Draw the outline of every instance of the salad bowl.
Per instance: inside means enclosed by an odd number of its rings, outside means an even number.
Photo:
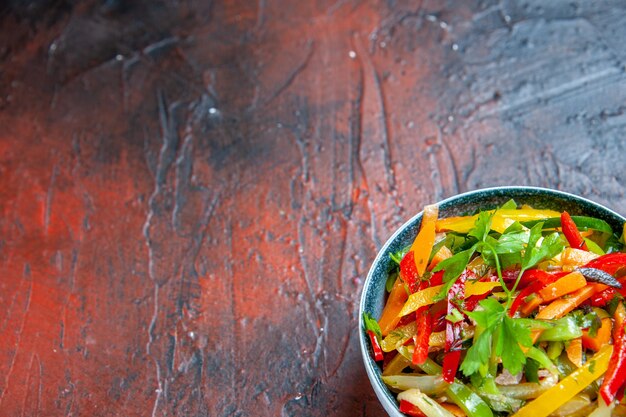
[[[519,205],[528,205],[538,209],[546,209],[561,212],[566,211],[573,216],[588,216],[602,220],[609,224],[614,231],[622,231],[626,219],[616,212],[590,200],[568,193],[544,188],[513,186],[481,189],[454,196],[437,203],[439,219],[476,213],[479,210],[487,210],[496,208],[512,199]],[[392,234],[379,251],[372,264],[363,286],[359,311],[359,336],[361,353],[368,377],[375,393],[386,412],[392,417],[402,417],[395,395],[382,380],[381,369],[372,357],[370,341],[366,332],[363,313],[366,312],[376,318],[380,317],[385,304],[387,279],[394,262],[388,254],[398,252],[412,244],[420,229],[423,212],[420,212],[410,219]]]

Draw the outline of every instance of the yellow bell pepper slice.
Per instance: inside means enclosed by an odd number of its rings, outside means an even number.
[[[573,372],[568,376],[534,400],[529,402],[512,416],[514,417],[545,417],[549,415],[601,376],[606,372],[613,349],[613,345],[606,345],[584,365]]]
[[[387,365],[383,371],[382,375],[384,376],[395,375],[400,374],[407,366],[411,365],[411,361],[407,359],[401,355],[396,355]]]
[[[401,317],[415,311],[421,307],[433,304],[434,297],[443,289],[444,285],[430,287],[410,295],[397,317]],[[500,282],[481,282],[475,281],[466,283],[465,290],[465,298],[469,297],[473,295],[483,294],[490,291],[494,288],[500,286]]]
[[[381,345],[382,352],[390,352],[397,349],[402,346],[417,333],[417,329],[416,322],[414,321],[406,325],[398,328],[382,340]],[[445,343],[445,331],[438,332],[433,332],[429,337],[429,346],[436,348],[443,347]]]
[[[424,207],[421,223],[420,230],[413,243],[410,249],[413,252],[415,265],[419,276],[421,277],[425,272],[434,243],[436,233],[435,231],[438,214],[438,205],[428,205]]]
[[[387,335],[381,342],[381,349],[385,352],[390,352],[396,349],[410,339],[416,334],[417,330],[416,321],[411,321],[411,322],[403,326],[398,327]]]
[[[493,215],[492,220],[491,229],[501,233],[505,231],[513,222],[517,221],[521,222],[535,220],[539,220],[556,217],[560,217],[561,213],[551,210],[526,208],[520,209],[500,209]],[[469,216],[453,217],[437,220],[436,225],[436,232],[447,231],[454,231],[460,233],[467,233],[474,225],[478,215]],[[492,209],[489,213],[495,213]]]

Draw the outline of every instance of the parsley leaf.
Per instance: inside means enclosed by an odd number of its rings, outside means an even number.
[[[504,307],[494,299],[488,298],[478,302],[482,310],[468,311],[465,313],[477,323],[476,330],[477,337],[475,337],[473,345],[469,348],[460,369],[466,376],[471,376],[480,370],[484,364],[488,363],[489,359],[492,354],[492,344],[493,334],[501,321],[504,314]]]
[[[391,252],[390,251],[389,256],[393,262],[394,261],[399,266],[401,262],[404,257],[408,252],[409,251],[411,246],[410,245],[406,247],[394,253],[395,252]]]
[[[460,368],[466,376],[470,376],[478,371],[493,353],[502,359],[503,366],[512,374],[517,374],[522,370],[526,362],[526,357],[521,346],[528,347],[532,346],[531,329],[531,322],[508,317],[505,308],[494,299],[488,298],[479,303],[483,310],[465,313],[476,322],[478,328],[482,331],[468,350],[467,354]]]
[[[472,248],[460,252],[438,263],[436,267],[432,271],[434,272],[444,270],[443,282],[446,282],[457,279],[466,268],[469,261],[475,250],[475,246],[470,247]]]
[[[528,238],[528,242],[521,258],[521,270],[511,291],[515,291],[524,272],[545,260],[553,258],[563,250],[564,246],[563,242],[558,232],[555,232],[543,238],[540,244],[538,244],[542,236],[543,223],[539,222],[531,228]]]
[[[543,223],[538,223],[531,229],[527,247],[522,260],[522,269],[528,269],[545,260],[554,257],[563,250],[564,246],[559,233],[555,232],[545,237],[539,246],[536,245],[541,235],[541,228],[543,227]]]
[[[589,334],[591,337],[595,337],[599,328],[601,327],[602,323],[600,318],[595,311],[585,314],[581,310],[576,310],[570,314],[575,320],[578,326],[582,329],[589,329]]]
[[[473,345],[468,350],[464,360],[459,368],[467,377],[478,372],[482,365],[488,363],[491,353],[491,347],[492,329],[486,329],[476,338]]]
[[[493,214],[485,211],[481,211],[478,215],[473,228],[468,231],[468,235],[474,237],[479,241],[484,241],[490,230]]]
[[[365,327],[366,330],[370,330],[374,332],[379,339],[379,340],[382,339],[382,333],[380,327],[378,323],[369,313],[365,312],[363,314],[363,319]]]
[[[538,242],[542,235],[543,222],[539,222],[531,228],[527,244],[526,250],[524,253],[522,260],[522,268],[526,267],[527,268],[532,264],[531,259],[532,254],[534,249],[536,253],[536,246]]]
[[[505,311],[503,306],[499,302],[492,298],[487,298],[480,301],[479,304],[482,308],[482,310],[474,311],[465,313],[471,318],[480,326],[484,328],[489,328],[494,326]]]
[[[502,209],[513,210],[517,209],[517,203],[512,199],[510,199],[499,208]]]
[[[514,221],[511,225],[507,227],[503,233],[504,234],[519,232],[527,230],[524,227],[520,222],[516,221]]]
[[[497,242],[494,246],[496,253],[501,254],[507,254],[518,253],[522,251],[527,243],[529,238],[528,232],[522,231],[512,231],[501,235]]]
[[[519,344],[529,347],[533,343],[530,334],[530,330],[525,327],[513,319],[505,315],[502,319],[502,323],[497,330],[497,341],[495,350],[497,355],[501,357],[503,366],[512,374],[514,375],[520,372],[526,362],[526,357]]]

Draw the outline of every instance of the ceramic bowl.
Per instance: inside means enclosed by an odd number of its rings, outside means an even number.
[[[616,231],[621,230],[626,219],[617,213],[599,204],[572,194],[548,189],[531,187],[499,187],[472,191],[449,198],[438,203],[440,218],[474,213],[478,209],[492,209],[513,198],[518,204],[528,204],[535,208],[553,209],[557,211],[567,211],[572,215],[584,215],[603,219]],[[382,311],[385,299],[385,285],[390,264],[389,253],[398,251],[412,243],[419,229],[422,213],[421,211],[399,228],[382,247],[374,260],[364,284],[359,311],[359,329],[363,329],[362,313],[366,311],[378,318]],[[386,387],[381,378],[381,370],[371,357],[369,344],[365,332],[361,330],[359,334],[361,353],[369,379],[376,394],[382,405],[389,415],[395,417],[402,417],[394,394]]]

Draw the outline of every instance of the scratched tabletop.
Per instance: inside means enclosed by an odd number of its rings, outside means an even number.
[[[394,230],[426,205],[467,190],[498,185],[534,185],[570,191],[626,214],[626,24],[624,1],[416,1],[146,0],[130,1],[6,0],[0,7],[0,416],[378,416],[385,415],[368,382],[359,352],[357,320],[360,291],[375,253]]]

